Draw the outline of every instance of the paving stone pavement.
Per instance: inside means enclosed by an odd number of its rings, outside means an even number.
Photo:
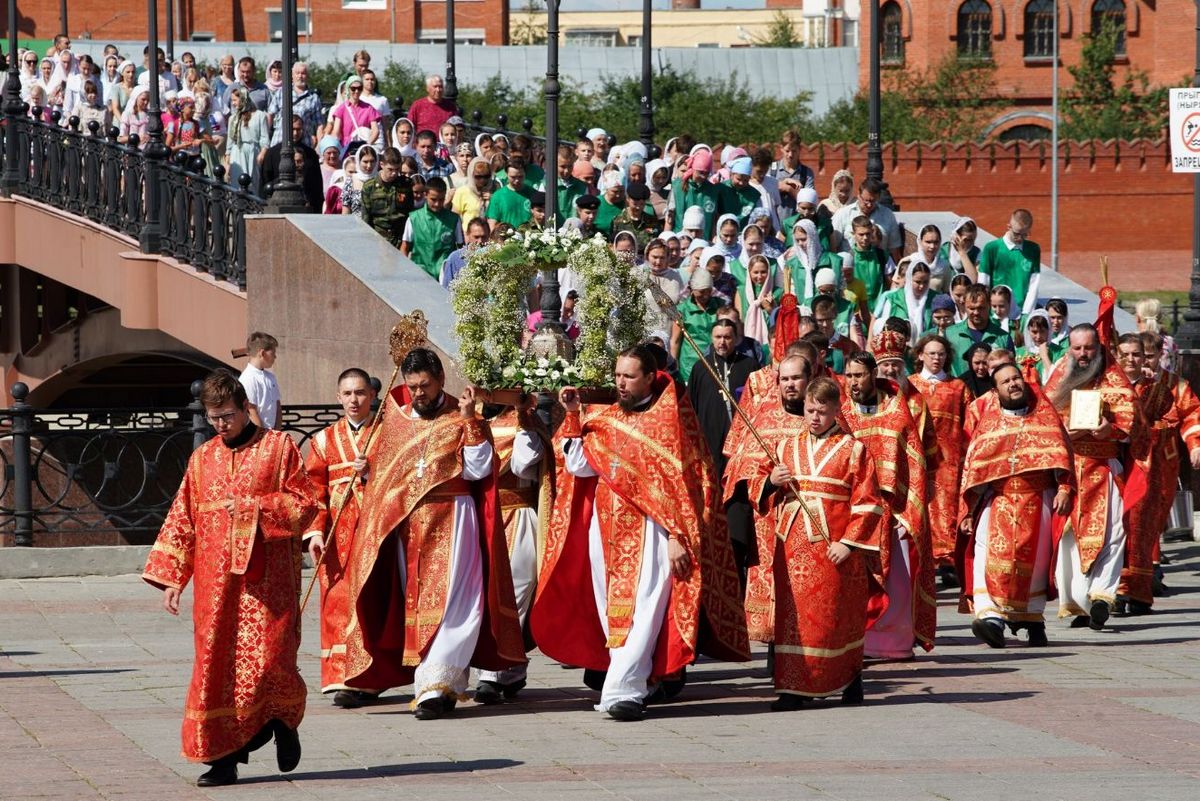
[[[492,708],[463,703],[453,718],[422,723],[410,716],[406,692],[391,692],[377,705],[353,711],[335,709],[318,692],[316,611],[307,612],[301,666],[310,690],[308,714],[301,729],[305,757],[296,773],[279,776],[270,745],[253,756],[237,787],[202,790],[192,785],[201,769],[179,757],[179,726],[192,655],[189,591],[179,619],[161,612],[159,595],[136,577],[0,580],[0,798],[135,801],[186,799],[411,799],[489,801],[493,799],[748,799],[884,799],[1120,801],[1194,799],[1200,795],[1200,544],[1169,544],[1171,596],[1157,600],[1153,616],[1115,620],[1111,631],[1074,630],[1052,621],[1050,648],[990,650],[973,640],[949,593],[942,592],[938,649],[910,663],[872,663],[866,671],[867,704],[855,709],[828,703],[785,715],[767,712],[771,689],[760,651],[751,665],[699,663],[679,703],[654,708],[642,724],[617,723],[590,709],[595,697],[581,685],[581,675],[534,654],[529,685],[517,703]]]

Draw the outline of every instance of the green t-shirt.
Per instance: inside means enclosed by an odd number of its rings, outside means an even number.
[[[691,336],[702,352],[707,350],[711,342],[711,332],[717,318],[717,311],[722,303],[714,296],[704,308],[697,306],[690,295],[679,302],[677,307],[681,315],[679,323]],[[691,370],[695,363],[702,357],[703,353],[696,353],[687,339],[683,338],[678,359],[679,373],[685,385],[689,379]]]
[[[786,260],[786,266],[788,270],[793,294],[795,294],[801,304],[810,305],[813,298],[816,294],[814,286],[812,294],[808,292],[806,275],[802,263],[793,255]],[[836,254],[826,251],[819,257],[817,265],[813,272],[814,282],[818,271],[826,267],[834,270],[835,277],[841,274],[841,258]]]
[[[622,213],[623,208],[614,205],[602,198],[596,215],[595,222],[596,228],[604,234],[607,238],[611,239],[611,231],[613,220]]]
[[[867,291],[867,305],[869,309],[874,309],[879,297],[882,293],[888,256],[882,249],[873,248],[863,252],[851,250],[854,260],[854,276],[862,281]]]
[[[727,181],[721,185],[725,192],[726,198],[725,204],[728,213],[734,214],[738,218],[739,230],[749,224],[749,218],[754,209],[762,205],[762,196],[756,188],[749,185],[739,188]]]
[[[558,214],[561,221],[571,217],[576,216],[574,204],[577,199],[587,193],[587,185],[578,179],[571,177],[564,182],[560,177],[557,190],[558,208]]]
[[[487,218],[518,228],[532,218],[530,199],[533,190],[524,185],[519,193],[507,186],[503,186],[493,193],[489,202],[487,212]]]
[[[711,242],[713,238],[713,228],[716,220],[724,211],[723,193],[720,186],[705,182],[698,186],[689,180],[685,187],[680,179],[674,179],[672,186],[672,197],[674,201],[674,232],[681,232],[684,215],[689,207],[698,206],[704,214],[704,223],[701,236],[707,241]]]
[[[436,214],[423,206],[408,217],[412,236],[410,258],[435,280],[439,279],[442,266],[446,259],[458,246],[456,234],[458,227],[458,216],[451,211],[444,209]]]
[[[1012,351],[1014,348],[1011,336],[996,323],[989,320],[988,327],[978,339],[972,336],[967,321],[963,320],[950,326],[946,331],[945,336],[950,343],[952,352],[945,371],[953,377],[961,377],[970,368],[963,356],[974,343],[981,341],[994,348],[1000,348]]]
[[[1040,246],[1033,242],[1027,240],[1017,249],[1010,249],[1002,238],[986,243],[981,252],[978,265],[979,274],[990,276],[990,286],[994,287],[1002,285],[1007,286],[1012,290],[1014,302],[1018,309],[1023,309],[1033,275],[1040,272]]]

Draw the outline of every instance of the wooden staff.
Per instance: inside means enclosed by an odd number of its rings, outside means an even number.
[[[698,355],[699,359],[732,409],[736,410],[745,425],[774,467],[781,464],[765,441],[754,427],[748,415],[736,400],[704,356],[703,352],[681,322],[681,316],[670,299],[657,284],[650,283],[650,291],[656,302],[663,311],[679,328],[684,337]],[[830,538],[823,529],[819,519],[800,494],[794,483],[794,479],[786,485],[793,499],[797,501],[816,531],[827,544],[832,544]]]
[[[380,428],[387,407],[386,402],[394,385],[404,358],[413,348],[424,346],[427,341],[427,321],[421,310],[414,310],[410,315],[406,315],[392,330],[389,339],[389,353],[394,363],[394,369],[386,389],[381,396],[380,409],[367,435],[362,451],[364,457],[368,456],[375,434]],[[334,542],[338,523],[353,493],[354,483],[361,479],[361,471],[355,470],[348,489],[337,506],[329,530],[328,539],[314,567],[314,572],[300,606],[301,615],[311,596],[326,556]]]

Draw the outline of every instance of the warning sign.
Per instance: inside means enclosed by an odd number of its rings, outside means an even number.
[[[1173,172],[1192,173],[1200,173],[1200,88],[1170,89],[1170,116],[1169,120],[1172,164]]]

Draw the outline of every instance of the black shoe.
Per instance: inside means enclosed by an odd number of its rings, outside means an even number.
[[[635,701],[620,701],[613,705],[608,709],[608,713],[612,719],[619,721],[628,722],[642,721],[644,718],[645,710],[643,704]]]
[[[770,710],[773,712],[787,712],[800,710],[804,704],[804,697],[788,693],[778,695],[777,699],[770,704]]]
[[[586,687],[594,691],[598,692],[602,691],[606,677],[607,671],[596,670],[592,669],[584,669],[583,680]]]
[[[844,705],[858,705],[863,703],[864,699],[864,693],[863,682],[861,672],[855,678],[842,692],[841,703]]]
[[[414,711],[414,717],[418,720],[424,721],[431,720],[435,720],[441,717],[444,709],[443,698],[439,696],[419,703]]]
[[[661,704],[667,702],[667,695],[663,683],[659,682],[645,698],[643,702],[645,706]]]
[[[951,565],[943,565],[938,568],[938,574],[942,588],[946,589],[959,588],[960,585],[955,568]]]
[[[1090,605],[1090,616],[1089,627],[1097,631],[1101,630],[1108,619],[1110,615],[1110,605],[1107,601],[1097,600]]]
[[[474,699],[476,703],[487,705],[494,705],[503,703],[504,697],[501,687],[498,683],[490,681],[481,680],[475,689],[474,694]]]
[[[457,698],[453,695],[442,695],[440,698],[442,708],[442,712],[444,715],[453,713],[457,704]]]
[[[519,692],[526,687],[527,682],[524,678],[517,681],[502,685],[501,689],[505,700],[510,701],[515,700]]]
[[[1128,614],[1131,616],[1139,616],[1152,614],[1153,609],[1151,604],[1131,599],[1128,603]]]
[[[374,694],[362,691],[354,690],[340,690],[334,693],[332,702],[334,706],[348,709],[359,708],[375,700],[378,696]]]
[[[989,619],[974,619],[971,624],[971,630],[978,639],[992,648],[1005,648],[1004,627],[1002,622]]]
[[[1047,647],[1048,641],[1045,623],[1029,623],[1025,625],[1029,633],[1028,644],[1031,647]]]
[[[1090,627],[1090,618],[1086,615],[1079,615],[1074,617],[1069,627],[1073,629],[1082,628]]]
[[[1112,610],[1112,615],[1116,617],[1124,617],[1128,615],[1128,599],[1122,596],[1118,596]]]
[[[277,764],[280,772],[285,773],[293,771],[300,762],[302,751],[297,729],[293,729],[288,727],[280,721],[276,721],[275,730],[275,740]]]
[[[1169,589],[1165,583],[1163,576],[1156,573],[1152,581],[1152,593],[1153,597],[1164,597],[1170,594]]]
[[[236,759],[226,761],[224,760],[219,761],[197,779],[196,786],[201,787],[209,787],[226,786],[234,784],[238,781],[238,773]]]

